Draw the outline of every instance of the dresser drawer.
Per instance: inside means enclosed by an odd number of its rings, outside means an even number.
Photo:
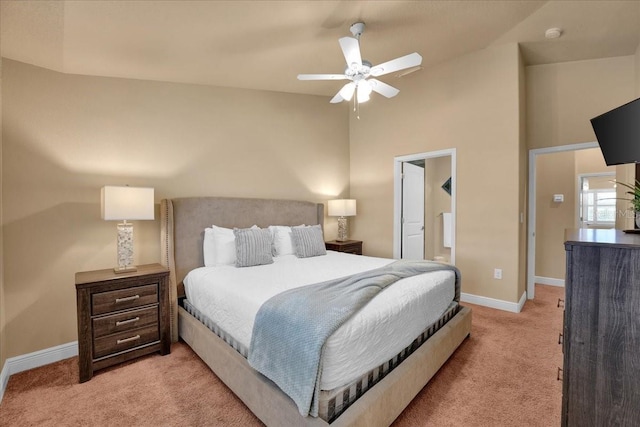
[[[139,286],[130,288],[92,294],[92,314],[95,315],[103,314],[146,305],[153,304],[158,302],[158,284],[151,284],[149,285]]]
[[[145,327],[121,332],[103,337],[94,340],[94,359],[132,348],[159,340],[159,334],[158,323]]]
[[[108,335],[113,333],[127,331],[149,325],[158,323],[158,306],[153,306],[140,309],[136,309],[122,313],[108,315],[92,319],[93,327],[93,337],[97,338]]]

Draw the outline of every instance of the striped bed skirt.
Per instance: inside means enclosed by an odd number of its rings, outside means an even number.
[[[391,359],[366,373],[351,383],[331,390],[321,390],[319,397],[319,417],[330,423],[340,416],[346,409],[369,389],[380,381],[433,335],[452,318],[456,315],[460,307],[457,302],[453,301],[441,317],[427,328],[408,346]],[[182,303],[184,309],[202,323],[209,329],[233,348],[244,357],[248,357],[248,349],[223,330],[209,318],[184,299]]]

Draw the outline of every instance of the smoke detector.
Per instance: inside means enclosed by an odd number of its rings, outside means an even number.
[[[561,37],[562,33],[562,29],[558,28],[548,28],[545,33],[545,37],[549,39],[555,39]]]

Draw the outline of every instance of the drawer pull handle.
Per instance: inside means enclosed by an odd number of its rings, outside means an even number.
[[[116,321],[115,325],[118,326],[125,325],[130,323],[134,323],[140,320],[139,316],[131,319],[120,321]]]
[[[134,295],[129,297],[117,298],[115,299],[115,303],[127,302],[135,300],[141,297],[139,296],[141,295]]]
[[[558,344],[563,344],[563,333],[559,333],[558,340]]]
[[[121,344],[137,340],[141,338],[140,335],[136,335],[131,337],[123,339],[119,339],[117,340],[117,344]]]
[[[564,370],[559,367],[556,369],[558,369],[557,374],[557,380],[560,381],[563,379],[561,374],[562,374],[563,371]]]
[[[559,297],[557,305],[558,308],[563,307],[564,307],[564,301],[565,303],[564,299],[560,299]]]

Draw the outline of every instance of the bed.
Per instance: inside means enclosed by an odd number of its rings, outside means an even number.
[[[171,296],[172,339],[185,341],[216,374],[247,406],[267,426],[366,426],[389,426],[470,333],[471,309],[454,304],[415,338],[413,342],[388,361],[370,370],[360,379],[320,392],[321,406],[318,417],[303,417],[294,402],[271,381],[250,367],[241,345],[236,345],[216,329],[216,323],[188,302],[179,305],[178,300],[185,294],[184,281],[189,272],[203,268],[203,231],[212,224],[230,228],[267,227],[271,225],[323,225],[324,205],[308,202],[281,200],[200,197],[163,200],[161,206],[162,263],[171,269]],[[356,263],[358,255],[340,254],[355,258],[345,264]],[[459,302],[459,285],[455,290],[454,300]],[[289,262],[284,256],[279,262]],[[329,253],[327,259],[336,254]]]

